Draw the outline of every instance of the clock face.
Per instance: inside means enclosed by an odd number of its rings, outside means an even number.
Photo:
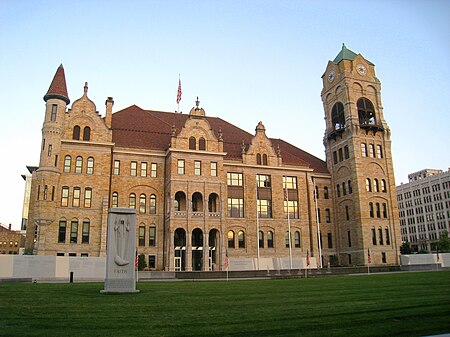
[[[362,64],[358,64],[356,67],[357,72],[361,75],[365,75],[367,72],[367,71],[366,67]]]
[[[331,82],[334,80],[335,76],[335,74],[334,70],[331,70],[328,75],[328,81]]]

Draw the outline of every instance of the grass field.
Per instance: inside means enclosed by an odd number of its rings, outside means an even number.
[[[137,287],[141,292],[137,294],[119,295],[100,294],[103,283],[46,284],[12,283],[0,283],[0,336],[328,336],[421,336],[450,332],[450,271],[349,276],[321,278],[273,280],[190,282],[159,282],[139,283]]]

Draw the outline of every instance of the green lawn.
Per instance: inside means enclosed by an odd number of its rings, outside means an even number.
[[[101,295],[102,283],[47,284],[11,283],[0,283],[0,336],[327,336],[420,336],[450,332],[450,271],[422,273],[407,273],[279,280],[225,281],[197,282],[159,282],[139,283],[137,287],[141,292],[137,294],[121,295]]]

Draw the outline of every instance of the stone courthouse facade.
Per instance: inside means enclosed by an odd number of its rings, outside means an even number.
[[[149,268],[157,270],[223,270],[226,263],[253,261],[255,269],[267,269],[263,262],[272,259],[304,260],[306,256],[315,257],[318,265],[360,265],[368,263],[369,252],[372,265],[397,264],[400,244],[398,213],[390,143],[390,130],[384,118],[380,94],[381,87],[372,63],[344,47],[333,61],[329,61],[323,77],[322,98],[325,112],[326,128],[324,139],[326,158],[325,162],[280,139],[268,138],[264,125],[259,121],[253,135],[220,118],[208,116],[198,101],[188,114],[146,110],[134,105],[113,114],[113,98],[107,97],[105,116],[101,116],[88,96],[87,82],[82,97],[73,102],[70,108],[63,66],[59,67],[44,98],[46,104],[39,167],[33,174],[27,237],[27,246],[39,255],[102,256],[106,255],[107,216],[109,208],[128,207],[136,209],[136,240],[139,253],[145,255]]]

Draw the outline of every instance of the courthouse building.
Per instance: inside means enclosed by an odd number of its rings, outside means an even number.
[[[231,264],[257,260],[254,268],[266,269],[258,262],[273,259],[304,259],[307,255],[316,259],[319,265],[362,265],[367,263],[370,251],[372,265],[399,264],[400,229],[391,151],[390,130],[384,118],[380,95],[381,85],[375,74],[374,64],[344,46],[333,61],[329,61],[324,74],[322,95],[326,125],[324,139],[326,162],[281,139],[269,137],[270,124],[255,121],[255,133],[249,133],[218,117],[212,117],[197,102],[188,114],[147,110],[135,105],[113,113],[114,98],[108,96],[104,115],[100,115],[94,103],[89,99],[87,82],[81,97],[70,105],[63,66],[58,68],[44,99],[45,107],[39,168],[33,172],[27,231],[27,246],[39,255],[76,256],[106,256],[107,215],[109,208],[128,207],[136,209],[136,241],[139,253],[144,254],[149,268],[159,270],[223,270],[227,255]]]
[[[446,171],[431,169],[425,169],[408,175],[409,182],[401,185],[397,186],[401,233],[402,241],[408,243],[413,251],[417,251],[424,250],[430,252],[435,251],[441,235],[446,232],[450,233],[450,170]]]

